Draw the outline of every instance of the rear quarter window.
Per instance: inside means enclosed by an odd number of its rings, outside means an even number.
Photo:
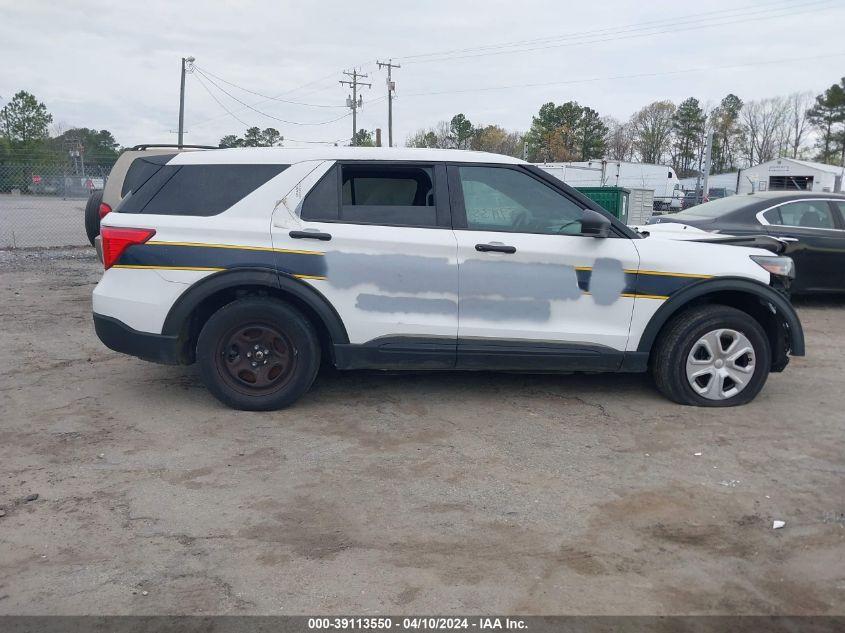
[[[286,169],[287,165],[262,164],[258,165],[240,164],[236,165],[215,164],[211,165],[166,165],[156,172],[137,190],[132,190],[132,195],[125,199],[119,210],[126,213],[198,216],[212,216],[223,212]]]
[[[121,197],[125,196],[131,191],[137,191],[171,159],[177,154],[167,154],[145,157],[140,157],[133,160],[128,169],[121,188]]]

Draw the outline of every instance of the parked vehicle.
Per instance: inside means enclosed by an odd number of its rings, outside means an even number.
[[[537,166],[573,187],[620,187],[630,189],[648,189],[654,191],[653,208],[655,212],[665,213],[680,211],[683,192],[675,172],[670,166],[607,160],[592,160],[588,161],[561,163],[538,163]]]
[[[682,202],[682,210],[688,209],[699,204],[726,197],[734,194],[730,191],[724,188],[709,188],[707,196],[703,196],[701,190],[697,191],[688,191],[684,192],[684,196]]]
[[[795,262],[796,278],[790,289],[793,294],[845,292],[845,194],[794,192],[770,192],[733,196],[709,202],[670,217],[652,218],[648,224],[663,223],[677,223],[723,234],[742,236],[763,233],[788,241],[786,252]]]
[[[220,401],[239,409],[266,410],[291,405],[310,388],[322,360],[340,369],[491,370],[545,372],[651,372],[659,391],[676,402],[702,406],[731,406],[751,401],[773,371],[783,371],[790,355],[804,355],[802,325],[782,289],[789,285],[793,261],[763,249],[641,235],[602,210],[597,204],[538,168],[507,156],[452,150],[361,148],[280,149],[255,148],[183,153],[156,157],[157,168],[103,220],[101,239],[105,273],[93,293],[94,324],[100,340],[114,350],[163,363],[198,363],[205,384]],[[703,240],[723,238],[699,231]]]
[[[699,204],[701,195],[700,192],[692,191],[688,191],[684,193],[681,207],[683,211]]]
[[[91,187],[84,214],[84,221],[87,236],[92,245],[99,232],[100,223],[103,216],[112,211],[124,196],[144,182],[149,169],[146,165],[144,159],[161,155],[170,155],[183,151],[191,151],[197,149],[216,149],[208,146],[196,146],[154,145],[139,145],[123,151],[114,164],[104,187]]]

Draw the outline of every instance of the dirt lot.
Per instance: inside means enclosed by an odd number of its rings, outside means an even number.
[[[809,355],[772,378],[758,400],[743,408],[723,410],[684,409],[661,399],[643,376],[524,376],[477,374],[394,375],[323,372],[308,398],[291,410],[263,415],[226,410],[206,393],[194,368],[161,367],[112,353],[96,341],[90,319],[90,296],[100,266],[88,249],[46,254],[0,252],[1,369],[0,406],[0,613],[80,614],[203,613],[428,613],[481,612],[643,614],[734,613],[845,614],[845,301],[802,303]],[[772,519],[786,520],[786,528],[772,530]]]

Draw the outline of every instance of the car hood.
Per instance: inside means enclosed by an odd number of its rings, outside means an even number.
[[[630,227],[649,239],[688,241],[709,242],[760,248],[777,253],[783,253],[787,248],[788,242],[766,234],[736,236],[712,231],[706,231],[700,228],[676,221],[665,221],[655,224],[643,225]]]

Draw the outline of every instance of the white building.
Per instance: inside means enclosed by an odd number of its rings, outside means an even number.
[[[738,180],[739,188],[738,193],[749,193],[761,191],[796,190],[802,190],[822,192],[843,192],[843,167],[789,158],[778,158],[740,171]],[[714,187],[711,176],[709,187]]]
[[[740,171],[711,175],[708,180],[708,189],[725,189],[730,193],[744,194],[761,191],[802,190],[826,192],[845,192],[843,180],[845,168],[821,163],[788,158],[778,158]],[[703,178],[695,177],[680,179],[681,188],[686,191],[693,191],[698,187],[703,186]]]

